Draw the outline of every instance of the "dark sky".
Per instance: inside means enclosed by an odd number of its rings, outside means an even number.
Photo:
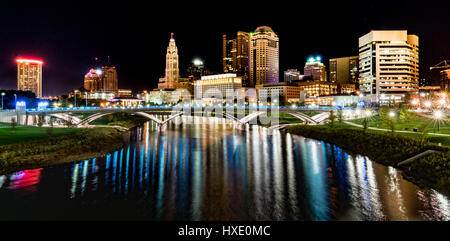
[[[39,2],[39,7],[3,6],[0,10],[0,89],[16,89],[16,68],[14,60],[17,56],[42,58],[45,62],[43,77],[43,94],[47,96],[64,94],[83,85],[84,74],[95,64],[94,57],[100,57],[99,64],[106,62],[106,56],[111,56],[111,62],[117,66],[119,75],[119,88],[131,88],[135,91],[157,87],[158,78],[164,75],[165,55],[170,33],[174,31],[180,57],[180,68],[183,73],[190,62],[196,57],[203,59],[207,67],[214,71],[221,71],[221,38],[224,33],[233,33],[239,30],[251,31],[262,25],[270,26],[280,37],[280,72],[289,68],[303,69],[306,58],[311,55],[322,55],[327,65],[329,58],[358,55],[358,38],[372,30],[387,30],[406,29],[412,34],[416,34],[420,37],[421,73],[424,77],[430,73],[429,68],[444,59],[450,59],[450,38],[449,3],[428,1],[415,2],[409,1],[369,1],[349,2],[337,1],[329,2],[313,1],[307,2],[279,1],[258,1],[256,6],[250,2],[238,1],[192,1],[180,3],[174,1],[152,2],[150,6],[139,2],[128,1],[101,3],[68,3],[64,5],[47,4]]]

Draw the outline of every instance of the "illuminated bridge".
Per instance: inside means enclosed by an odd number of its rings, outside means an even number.
[[[301,120],[307,124],[317,125],[328,119],[330,111],[335,110],[335,108],[323,107],[310,108],[306,107],[294,107],[296,108],[263,106],[253,107],[245,106],[233,107],[233,110],[244,111],[249,114],[241,118],[235,117],[235,115],[227,112],[228,106],[210,106],[206,107],[196,106],[188,106],[184,109],[180,106],[142,106],[138,107],[89,107],[67,108],[49,108],[0,111],[0,122],[10,122],[14,118],[19,124],[26,125],[36,125],[40,115],[46,118],[52,117],[61,120],[65,123],[70,122],[70,124],[76,127],[88,127],[90,123],[105,116],[117,113],[124,113],[141,116],[153,121],[161,128],[166,126],[168,122],[184,115],[199,114],[206,112],[214,112],[219,109],[223,109],[223,115],[218,116],[231,120],[237,128],[241,129],[243,125],[247,124],[264,114],[268,113],[275,108],[278,111],[287,113]],[[311,117],[303,113],[305,111],[321,112],[318,115]],[[164,120],[160,120],[157,116],[170,114],[170,116]]]

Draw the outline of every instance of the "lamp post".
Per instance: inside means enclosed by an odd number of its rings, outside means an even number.
[[[74,90],[74,108],[76,108],[76,90]]]
[[[1,97],[2,102],[1,100],[2,104],[2,111],[4,109],[3,100],[3,98],[5,94],[3,91],[1,94],[2,99]]]
[[[14,94],[15,100],[15,102],[13,103],[17,104],[17,94]]]
[[[436,122],[437,122],[438,132],[439,134],[440,128],[440,121],[443,116],[443,115],[442,111],[439,110],[435,112],[434,115]]]

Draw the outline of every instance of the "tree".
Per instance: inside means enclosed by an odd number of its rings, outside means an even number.
[[[334,125],[336,120],[336,116],[333,110],[332,112],[331,110],[330,115],[328,118],[328,123],[332,128]]]
[[[406,123],[408,126],[408,130],[410,127],[410,123],[413,122],[416,115],[409,110],[405,105],[403,105],[400,111],[400,116],[399,118],[402,123]]]
[[[427,136],[428,131],[428,127],[431,122],[427,122],[429,123],[423,123],[419,128],[420,138],[420,142],[423,147],[424,144],[426,134]]]
[[[17,122],[16,118],[14,117],[12,117],[11,120],[11,128],[12,130],[16,130]]]
[[[340,123],[344,122],[344,118],[343,109],[341,108],[340,107],[337,111],[337,116],[338,120]]]
[[[38,115],[38,120],[37,125],[40,127],[42,127],[45,121],[45,115],[42,113]]]
[[[366,133],[368,128],[368,123],[369,121],[367,117],[363,119],[363,129],[364,133]]]

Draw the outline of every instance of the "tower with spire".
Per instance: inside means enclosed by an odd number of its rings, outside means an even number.
[[[179,61],[178,52],[176,44],[173,33],[171,33],[171,37],[168,48],[167,47],[166,62],[165,77],[160,79],[158,87],[158,89],[175,89],[180,77],[179,72]]]

